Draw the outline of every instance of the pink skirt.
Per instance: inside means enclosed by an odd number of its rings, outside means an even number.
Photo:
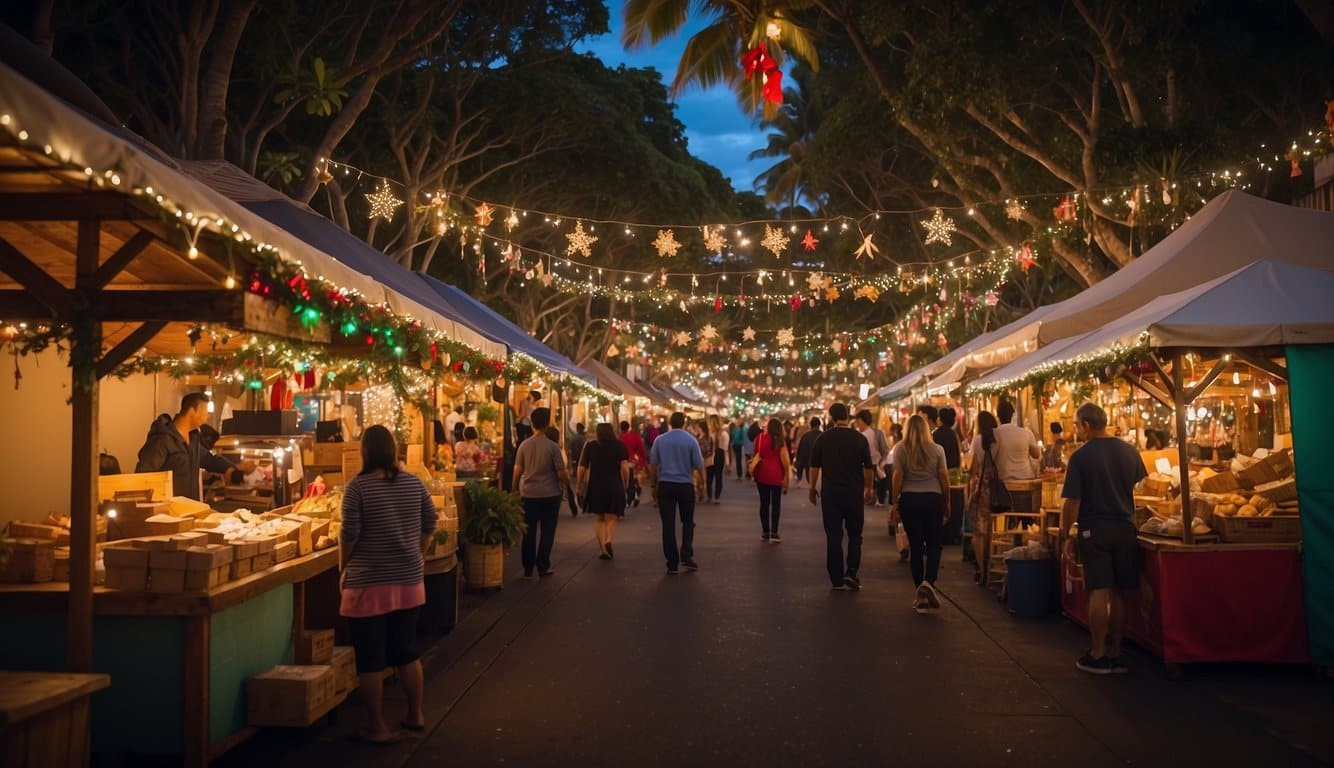
[[[412,584],[379,585],[359,588],[344,588],[341,594],[340,615],[349,618],[361,618],[382,615],[396,611],[422,606],[425,602],[425,590],[423,581]]]

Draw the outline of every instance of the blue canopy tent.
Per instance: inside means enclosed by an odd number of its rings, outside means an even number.
[[[439,308],[445,315],[474,328],[489,339],[505,345],[511,353],[523,353],[535,359],[554,374],[570,375],[595,387],[599,384],[596,376],[582,369],[568,358],[558,353],[506,318],[460,289],[422,273],[416,273],[425,286],[435,294],[436,300],[433,305]]]

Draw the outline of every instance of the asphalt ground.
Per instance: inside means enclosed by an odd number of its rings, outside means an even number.
[[[1062,618],[1017,619],[990,593],[975,585],[958,547],[946,547],[939,587],[945,602],[940,611],[921,616],[910,609],[914,586],[887,533],[887,509],[868,507],[861,592],[832,592],[824,568],[824,536],[818,514],[799,487],[783,498],[782,544],[761,542],[755,488],[728,478],[722,505],[702,505],[696,515],[696,571],[668,577],[661,551],[659,511],[646,500],[620,524],[613,561],[598,560],[591,518],[561,516],[553,559],[555,575],[533,581],[520,581],[517,549],[509,554],[507,586],[497,593],[468,596],[461,624],[426,650],[428,730],[385,748],[352,740],[362,712],[354,696],[335,721],[304,731],[270,729],[225,756],[223,765],[560,766],[1076,765],[1324,765],[1334,758],[1334,682],[1308,668],[1256,665],[1199,665],[1173,675],[1146,653],[1132,647],[1130,674],[1095,678],[1075,669],[1074,660],[1088,647],[1085,631]],[[387,716],[395,723],[404,711],[401,691],[391,685],[386,694]]]

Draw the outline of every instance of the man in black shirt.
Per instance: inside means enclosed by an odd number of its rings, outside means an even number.
[[[834,403],[829,410],[833,426],[820,435],[813,448],[810,465],[811,488],[809,497],[812,504],[820,503],[827,543],[826,567],[834,590],[861,589],[857,573],[860,563],[865,504],[874,499],[874,469],[867,440],[849,425],[849,411],[844,403]],[[846,566],[844,570],[843,531],[846,527],[848,539]]]
[[[958,469],[961,465],[961,454],[958,436],[954,429],[956,421],[956,413],[953,408],[947,406],[939,410],[937,415],[940,426],[936,428],[932,434],[933,441],[944,449],[947,469]]]
[[[808,474],[814,445],[822,433],[820,418],[811,418],[810,427],[800,438],[795,453],[795,461],[796,479],[799,483],[802,478]]]
[[[1137,590],[1139,583],[1137,533],[1133,521],[1133,488],[1147,473],[1140,455],[1132,446],[1107,433],[1107,416],[1103,408],[1086,402],[1076,411],[1076,434],[1085,443],[1070,457],[1063,489],[1062,534],[1078,519],[1078,534],[1075,540],[1089,598],[1090,651],[1075,662],[1079,669],[1096,675],[1129,671],[1120,655],[1126,618],[1124,593]],[[1072,540],[1066,539],[1065,557],[1074,556]]]

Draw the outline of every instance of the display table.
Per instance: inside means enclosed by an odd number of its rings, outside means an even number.
[[[79,674],[0,671],[0,764],[14,768],[59,765],[68,766],[88,765],[90,756],[88,735],[90,695],[109,686],[110,678],[104,674]]]
[[[292,662],[293,632],[305,629],[307,587],[336,592],[313,601],[337,604],[337,579],[328,577],[339,565],[336,547],[309,554],[203,592],[159,594],[98,589],[94,590],[94,669],[110,674],[116,686],[92,698],[92,750],[115,760],[121,753],[183,755],[186,765],[203,765],[247,736],[245,684],[248,678],[273,666]],[[32,670],[57,670],[63,668],[68,584],[0,585],[0,615],[6,616],[6,631],[0,634],[0,656],[8,666]]]
[[[1299,545],[1294,543],[1214,544],[1186,546],[1176,541],[1140,536],[1141,586],[1127,601],[1127,636],[1170,664],[1200,662],[1250,662],[1307,664],[1311,661],[1306,626]],[[1080,566],[1064,558],[1059,547],[1061,606],[1066,615],[1087,628],[1088,602]]]

